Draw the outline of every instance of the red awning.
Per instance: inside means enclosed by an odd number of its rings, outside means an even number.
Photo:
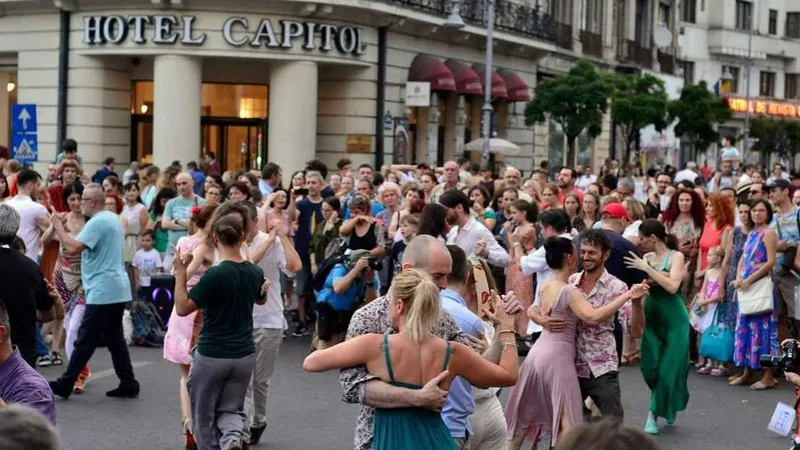
[[[451,59],[447,59],[445,64],[453,74],[456,82],[456,90],[459,94],[466,95],[483,95],[483,87],[480,76],[467,64]]]
[[[492,73],[492,84],[491,93],[492,97],[500,99],[506,99],[508,96],[506,85],[502,77],[494,70]],[[483,85],[485,76],[485,65],[476,63],[472,65],[472,69],[478,74]]]
[[[442,61],[429,55],[418,54],[414,59],[409,70],[408,81],[427,82],[431,83],[431,90],[444,91],[456,91],[456,83],[453,74]]]
[[[499,69],[498,71],[505,83],[507,89],[509,101],[530,101],[531,97],[527,83],[522,78],[520,75],[513,71],[505,69]]]

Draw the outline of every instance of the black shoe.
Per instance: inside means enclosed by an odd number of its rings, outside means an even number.
[[[292,334],[293,337],[300,337],[308,335],[308,330],[306,326],[302,324],[298,324]]]
[[[106,397],[123,398],[137,398],[139,395],[139,386],[137,382],[135,385],[127,385],[129,386],[122,385],[110,391],[106,392]]]
[[[58,396],[66,400],[71,395],[73,391],[73,387],[65,387],[57,381],[49,381],[49,385],[53,393]]]
[[[258,444],[265,430],[267,425],[265,424],[261,426],[254,428],[250,428],[250,439],[249,444],[254,445]]]

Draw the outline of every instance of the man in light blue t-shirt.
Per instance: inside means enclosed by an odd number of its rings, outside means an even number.
[[[166,204],[161,223],[163,229],[168,230],[168,245],[164,261],[164,269],[167,273],[171,272],[174,253],[173,247],[181,237],[187,236],[193,207],[204,204],[204,199],[194,193],[193,189],[194,185],[194,181],[192,177],[189,173],[183,172],[176,176],[176,184],[178,192],[178,196],[169,200]]]
[[[92,183],[84,189],[81,200],[81,212],[90,219],[77,237],[71,236],[65,229],[66,215],[54,214],[50,219],[62,245],[69,254],[81,254],[81,279],[86,295],[86,306],[73,352],[66,370],[59,379],[49,383],[54,393],[66,399],[73,391],[74,384],[83,368],[88,363],[97,347],[103,345],[103,337],[111,355],[121,385],[105,394],[110,397],[138,397],[139,385],[135,378],[127,346],[123,334],[122,319],[126,303],[131,300],[131,288],[124,264],[124,233],[118,215],[104,210],[104,193],[101,185]]]

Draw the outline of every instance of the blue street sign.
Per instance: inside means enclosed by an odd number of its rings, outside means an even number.
[[[36,105],[32,104],[16,104],[12,106],[12,118],[11,157],[23,163],[38,162],[38,134],[37,111]]]
[[[36,133],[38,130],[36,105],[32,104],[16,104],[12,106],[12,134],[29,133]]]
[[[11,144],[11,157],[23,163],[38,162],[38,139],[36,133],[31,133],[30,135],[18,134],[13,134]]]

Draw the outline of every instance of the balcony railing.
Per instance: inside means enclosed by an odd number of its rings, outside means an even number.
[[[660,67],[660,72],[668,74],[675,74],[676,65],[674,56],[667,52],[663,52],[659,50],[657,53],[658,60]]]
[[[619,43],[617,50],[617,57],[620,62],[630,63],[642,66],[651,70],[653,63],[652,52],[650,48],[645,48],[638,42],[630,40],[624,40]]]
[[[580,38],[582,45],[584,54],[587,55],[593,56],[598,58],[602,58],[602,36],[598,34],[593,33],[586,30],[580,30]]]
[[[555,42],[558,29],[558,25],[550,14],[542,11],[541,7],[537,6],[532,7],[507,0],[495,0],[495,29],[527,37],[551,42]],[[382,0],[387,2],[419,10],[442,17],[442,23],[452,8],[452,0]],[[461,15],[465,22],[479,26],[483,25],[485,0],[461,0]]]

